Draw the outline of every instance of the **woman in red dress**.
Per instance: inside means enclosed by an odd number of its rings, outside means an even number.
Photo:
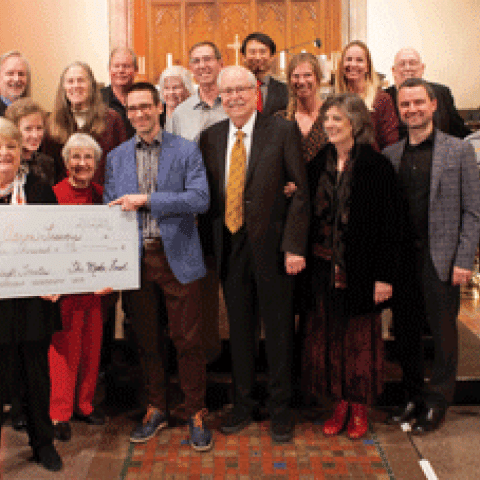
[[[60,440],[67,441],[71,438],[70,420],[73,414],[79,420],[96,425],[102,425],[105,421],[104,414],[94,409],[92,403],[97,381],[99,364],[103,322],[102,315],[101,295],[110,291],[106,289],[92,294],[79,294],[62,296],[60,302],[63,330],[54,334],[49,352],[51,383],[50,415],[54,425],[55,437]],[[102,154],[102,150],[96,141],[87,134],[77,133],[70,137],[63,148],[62,153],[69,176],[53,187],[59,204],[89,205],[102,203],[102,187],[92,181],[96,166]]]

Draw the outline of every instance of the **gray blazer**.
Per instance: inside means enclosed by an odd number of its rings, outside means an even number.
[[[454,266],[468,269],[472,269],[475,254],[479,240],[480,228],[480,181],[473,148],[469,143],[452,136],[445,134],[437,129],[435,135],[431,176],[429,207],[429,243],[430,253],[439,278],[443,281],[449,281]],[[399,167],[407,139],[403,140],[386,148],[383,152],[390,160],[398,173]]]

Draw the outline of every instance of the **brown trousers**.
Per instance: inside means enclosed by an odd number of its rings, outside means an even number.
[[[177,351],[180,385],[185,397],[185,413],[190,416],[205,407],[206,379],[206,362],[202,339],[202,328],[200,304],[201,300],[199,280],[184,285],[178,281],[170,269],[161,241],[145,246],[141,266],[141,290],[123,292],[126,312],[130,316],[138,344],[145,385],[147,403],[163,411],[167,410],[165,359],[166,340],[169,333]],[[168,333],[165,327],[168,321]]]

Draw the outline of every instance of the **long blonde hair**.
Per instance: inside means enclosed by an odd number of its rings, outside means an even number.
[[[83,69],[87,76],[89,83],[88,111],[85,125],[81,130],[97,137],[105,131],[106,125],[105,120],[107,109],[102,99],[100,90],[90,67],[85,62],[76,61],[65,68],[61,76],[55,99],[53,111],[49,119],[49,134],[53,139],[62,144],[66,142],[70,135],[77,131],[75,119],[71,109],[70,103],[66,96],[64,85],[64,78],[69,69],[75,67],[79,67]]]
[[[374,99],[380,86],[380,80],[374,69],[370,52],[366,44],[359,40],[354,40],[347,44],[343,50],[337,69],[335,83],[335,92],[340,93],[349,92],[350,90],[345,76],[344,67],[344,60],[348,49],[353,46],[357,46],[364,50],[367,61],[366,84],[366,89],[364,93],[360,95],[369,110],[372,110],[372,107]]]
[[[316,57],[312,54],[308,52],[303,52],[293,56],[288,65],[287,72],[288,94],[288,99],[289,97],[287,108],[286,118],[290,120],[294,120],[295,113],[297,109],[297,98],[291,84],[291,76],[296,68],[303,63],[307,63],[311,66],[317,82],[317,96],[319,91],[321,82],[323,75],[320,65]]]

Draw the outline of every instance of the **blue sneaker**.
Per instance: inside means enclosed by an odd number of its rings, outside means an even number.
[[[130,436],[130,442],[135,443],[144,443],[154,436],[158,431],[168,426],[168,422],[167,415],[153,407],[149,406],[146,414],[142,421],[134,428]]]
[[[190,437],[189,442],[192,448],[196,451],[202,452],[207,451],[211,449],[213,445],[213,440],[211,431],[206,427],[203,421],[203,418],[206,412],[205,408],[204,410],[201,410],[191,417],[188,422],[189,428]]]

